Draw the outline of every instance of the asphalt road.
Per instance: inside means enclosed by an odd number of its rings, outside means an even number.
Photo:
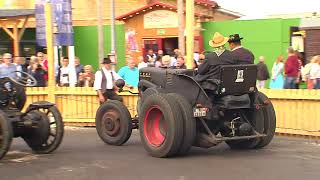
[[[269,146],[262,150],[240,151],[230,150],[224,143],[218,146],[210,149],[205,149],[193,148],[188,156],[168,159],[162,159],[150,157],[144,150],[140,142],[139,134],[135,131],[128,143],[123,146],[119,147],[105,145],[98,137],[94,128],[82,129],[69,129],[66,130],[64,142],[55,153],[48,155],[33,155],[29,149],[22,140],[16,139],[13,144],[9,153],[4,159],[0,161],[0,180],[96,180],[94,179],[109,180],[113,179],[120,180],[150,180],[159,179],[163,180],[170,179],[174,180],[229,179],[276,180],[320,180],[320,145],[310,140],[292,138],[276,137]]]

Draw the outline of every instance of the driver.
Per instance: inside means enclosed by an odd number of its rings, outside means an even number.
[[[105,57],[101,63],[101,67],[103,67],[95,73],[94,89],[96,90],[99,98],[99,101],[101,104],[108,100],[108,99],[113,100],[117,100],[123,102],[123,98],[121,96],[117,95],[116,91],[118,90],[116,86],[115,85],[115,81],[119,79],[122,79],[116,72],[111,69],[111,61],[109,57],[106,58]]]
[[[228,42],[229,38],[222,35],[218,32],[216,32],[213,37],[212,40],[209,41],[209,45],[213,48],[214,48],[213,52],[209,53],[205,55],[205,59],[202,64],[198,67],[198,73],[196,77],[195,78],[207,92],[209,96],[214,95],[213,93],[216,89],[217,88],[215,84],[207,80],[211,79],[214,80],[220,79],[220,67],[223,65],[228,65],[237,64],[237,59],[230,51],[225,48],[225,44]]]
[[[12,64],[12,55],[9,53],[5,53],[2,58],[3,62],[4,63],[0,64],[0,78],[9,77],[13,77],[17,74],[13,73],[13,72],[17,70],[16,65]]]

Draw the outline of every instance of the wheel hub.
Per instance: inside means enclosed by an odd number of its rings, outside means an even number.
[[[109,111],[105,113],[102,119],[102,123],[103,125],[104,131],[107,135],[115,137],[120,131],[120,125],[119,116],[117,112],[113,111]]]

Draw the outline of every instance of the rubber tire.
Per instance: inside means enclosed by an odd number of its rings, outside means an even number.
[[[26,92],[25,88],[19,85],[15,85],[16,87],[15,86],[16,90],[16,104],[17,110],[18,108],[21,112],[26,102],[26,94],[25,90]]]
[[[27,138],[29,139],[24,138],[24,139],[27,144],[32,150],[34,153],[39,154],[48,154],[54,151],[59,147],[62,142],[64,134],[64,126],[63,119],[59,111],[56,106],[53,106],[49,108],[49,110],[55,118],[57,130],[56,128],[56,138],[53,143],[48,146],[44,146],[37,144],[39,143],[34,144],[31,139]]]
[[[146,90],[142,92],[141,99],[141,104],[144,102],[147,97],[153,94],[158,93],[159,93],[157,89],[153,88],[147,88]]]
[[[132,131],[132,121],[130,113],[127,108],[122,102],[115,100],[108,100],[99,107],[97,111],[95,120],[97,132],[102,141],[104,141],[106,144],[120,146],[125,143],[127,142],[131,135]],[[101,120],[103,116],[108,109],[114,109],[118,112],[120,113],[120,127],[121,129],[119,135],[120,136],[112,137],[103,132],[102,124]]]
[[[185,155],[187,154],[194,143],[196,138],[196,121],[193,115],[193,110],[191,105],[187,100],[186,98],[178,94],[174,93],[172,93],[168,94],[169,97],[174,99],[177,101],[180,108],[183,121],[183,138],[178,154],[181,155]]]
[[[271,141],[275,133],[276,122],[275,113],[273,106],[270,101],[270,103],[268,106],[264,107],[261,108],[260,116],[255,119],[258,119],[263,120],[264,132],[259,132],[262,133],[267,133],[267,137],[258,138],[246,140],[242,140],[228,141],[226,142],[232,150],[233,149],[254,149],[261,148],[269,144]],[[268,100],[267,96],[260,92],[257,92],[256,96],[257,96],[258,103],[261,104],[266,100]],[[266,131],[266,126],[268,126],[267,130]]]
[[[141,115],[139,119],[139,124],[140,128],[139,128],[141,140],[143,145],[145,149],[151,156],[160,158],[169,157],[173,156],[177,154],[180,148],[183,137],[183,118],[181,114],[176,112],[181,112],[180,107],[177,101],[169,96],[165,94],[159,93],[155,93],[148,96],[143,103],[141,109]],[[168,130],[166,138],[162,144],[158,147],[151,145],[146,138],[144,130],[144,124],[145,118],[147,111],[153,106],[158,106],[162,112],[164,116],[164,120],[166,121]]]
[[[265,119],[264,124],[264,131],[263,133],[267,135],[266,137],[262,137],[260,141],[255,148],[262,148],[266,146],[270,143],[273,138],[275,134],[276,126],[276,114],[273,105],[267,96],[261,92],[258,92],[257,96],[260,103],[264,102],[269,100],[270,102],[268,106],[263,107],[264,109],[264,111],[263,111]]]
[[[13,132],[11,124],[8,120],[5,113],[1,110],[0,111],[0,124],[1,132],[3,136],[3,140],[1,141],[0,142],[0,161],[3,158],[8,151],[11,145],[13,137]]]

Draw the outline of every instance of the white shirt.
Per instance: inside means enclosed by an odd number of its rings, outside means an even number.
[[[237,46],[239,47],[235,47],[235,48],[231,50],[234,51],[238,49],[243,48],[242,46]]]
[[[60,70],[60,84],[66,84],[70,83],[71,71],[69,67],[61,67]]]
[[[119,79],[122,79],[116,72],[112,70],[108,70],[103,67],[102,69],[106,77],[106,89],[113,89],[113,85],[114,87],[112,80],[111,71],[112,73],[114,78],[114,82],[115,81]],[[102,88],[101,89],[102,78],[102,74],[100,70],[99,70],[95,73],[94,90],[101,90]]]

